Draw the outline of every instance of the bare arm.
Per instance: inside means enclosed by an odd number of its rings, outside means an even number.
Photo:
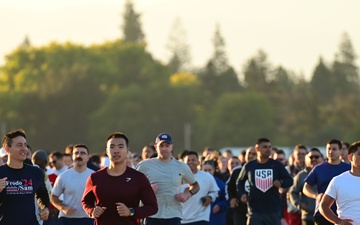
[[[317,194],[318,194],[313,188],[313,187],[306,182],[305,183],[303,188],[303,192],[307,197],[315,199],[317,198]]]
[[[320,212],[326,219],[335,224],[352,224],[352,220],[345,219],[343,220],[337,217],[331,209],[332,204],[334,203],[335,199],[326,194],[325,193],[320,203]]]
[[[200,189],[200,187],[198,183],[199,182],[196,182],[194,183],[189,185],[189,192],[191,191],[194,193],[192,194],[196,194]]]
[[[64,204],[63,203],[59,198],[59,197],[53,194],[51,194],[50,199],[51,203],[60,211],[63,211],[66,215],[70,215],[74,213],[76,209],[73,208],[69,206],[67,206]]]
[[[183,203],[187,201],[191,196],[195,194],[200,190],[200,186],[199,186],[198,182],[196,182],[192,184],[189,184],[189,188],[187,188],[186,187],[185,192],[181,193],[179,193],[176,197],[179,201]]]

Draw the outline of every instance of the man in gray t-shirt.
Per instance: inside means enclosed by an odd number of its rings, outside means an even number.
[[[180,225],[180,223],[182,212],[182,208],[181,203],[187,201],[190,197],[198,192],[200,188],[193,174],[188,166],[184,163],[177,160],[172,157],[173,142],[169,134],[161,133],[156,137],[155,146],[158,156],[157,158],[151,158],[140,162],[137,166],[137,170],[145,174],[149,180],[155,193],[158,203],[158,212],[154,215],[146,219],[146,225]],[[189,188],[180,193],[180,188],[183,183],[189,183]]]

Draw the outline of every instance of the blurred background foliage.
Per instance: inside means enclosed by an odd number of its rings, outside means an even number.
[[[69,43],[50,43],[45,46],[32,46],[29,38],[25,37],[24,42],[6,56],[4,65],[0,66],[0,123],[2,133],[18,128],[23,128],[29,135],[28,140],[33,149],[58,150],[63,151],[68,144],[85,143],[89,146],[91,151],[100,153],[104,151],[106,138],[112,131],[122,131],[130,137],[130,147],[133,152],[140,152],[143,146],[152,142],[158,133],[167,132],[173,136],[175,153],[189,148],[200,152],[206,145],[217,149],[226,146],[252,146],[258,137],[269,137],[274,145],[289,146],[301,143],[311,146],[324,145],[329,138],[336,138],[350,142],[358,140],[360,132],[360,103],[359,72],[356,63],[356,54],[348,34],[343,33],[334,60],[327,63],[320,57],[318,62],[314,62],[315,66],[310,80],[306,80],[302,74],[296,74],[282,65],[274,66],[267,59],[267,53],[260,49],[242,65],[242,73],[238,74],[228,62],[226,51],[226,40],[222,37],[220,25],[216,25],[213,39],[213,53],[203,68],[192,68],[188,45],[184,40],[180,21],[176,21],[169,37],[168,47],[170,55],[168,62],[161,62],[153,58],[146,48],[146,38],[141,27],[140,14],[136,12],[132,1],[127,1],[121,29],[123,38],[90,46]]]

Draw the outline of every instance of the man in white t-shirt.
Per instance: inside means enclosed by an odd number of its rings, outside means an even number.
[[[59,175],[56,180],[50,197],[51,203],[60,211],[59,216],[60,224],[65,225],[75,224],[82,225],[90,225],[94,224],[94,220],[87,215],[83,209],[81,201],[84,190],[85,189],[86,181],[90,174],[95,172],[87,167],[87,163],[89,159],[89,151],[87,146],[82,144],[76,144],[72,150],[73,166],[64,172]],[[58,197],[63,194],[63,201]]]
[[[349,148],[348,153],[348,158],[351,163],[351,170],[343,173],[333,178],[329,184],[323,197],[320,203],[320,212],[326,219],[335,224],[347,225],[348,224],[360,224],[360,193],[358,189],[360,185],[360,141],[352,143]],[[337,208],[337,212],[338,216],[329,208],[336,201]]]

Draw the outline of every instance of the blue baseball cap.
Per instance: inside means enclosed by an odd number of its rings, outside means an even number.
[[[170,144],[172,144],[172,140],[171,136],[165,133],[161,133],[156,137],[155,144],[156,144],[160,142],[165,141],[169,143]]]

